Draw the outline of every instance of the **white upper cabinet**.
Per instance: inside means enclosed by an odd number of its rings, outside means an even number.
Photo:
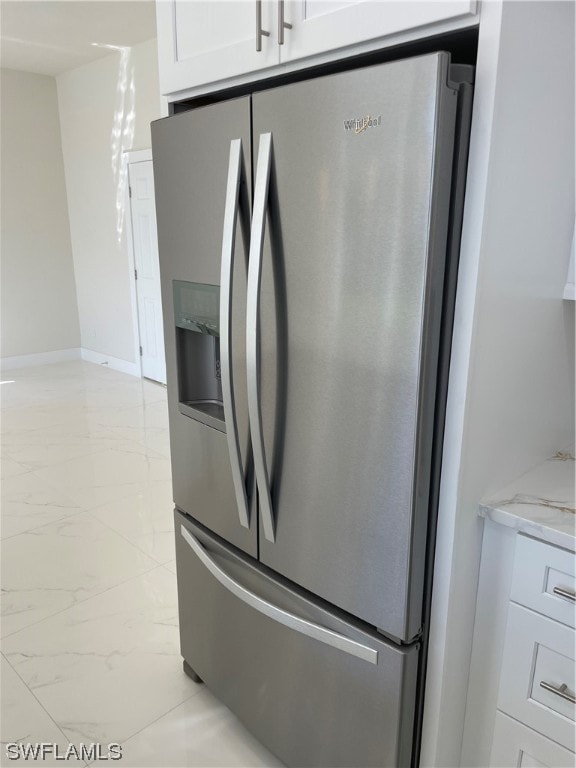
[[[450,20],[475,16],[477,0],[450,0],[443,2],[435,0],[423,0],[419,2],[404,0],[287,0],[284,4],[285,22],[292,24],[292,28],[285,31],[281,57],[282,62],[298,59],[422,27]]]
[[[160,84],[161,94],[167,95],[270,67],[279,63],[279,47],[277,43],[277,4],[268,0],[157,0],[156,5]]]
[[[177,101],[178,93],[253,73],[257,74],[281,64],[296,62],[311,57],[406,32],[418,37],[433,33],[433,26],[448,22],[474,22],[477,0],[193,0],[157,0],[157,25],[161,92]]]

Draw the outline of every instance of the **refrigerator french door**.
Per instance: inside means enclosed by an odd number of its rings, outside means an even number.
[[[153,143],[166,344],[182,653],[187,663],[272,751],[290,765],[408,765],[412,760],[421,641],[433,447],[437,434],[442,317],[446,317],[447,253],[455,191],[454,157],[459,143],[459,92],[448,54],[437,53],[305,81],[199,108],[153,123]]]

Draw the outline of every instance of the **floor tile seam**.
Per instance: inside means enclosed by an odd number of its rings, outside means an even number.
[[[42,527],[62,522],[71,518],[77,515],[90,511],[79,507],[75,512],[68,515],[66,515],[56,520],[46,523],[42,523],[27,529],[18,533],[13,534],[5,537],[1,535],[2,526],[0,521],[0,541],[3,542],[8,541],[16,537],[21,535],[30,533]]]
[[[57,722],[39,699],[21,676],[16,668],[11,663],[8,657],[2,651],[0,654],[4,660],[6,662],[23,685],[44,712],[52,723],[61,734],[63,742],[67,744],[71,743],[69,739],[58,724]],[[85,766],[89,765],[83,760],[82,761]]]
[[[73,440],[84,440],[91,441],[96,437],[92,434],[80,434],[74,433],[65,437],[55,437],[49,434],[47,436],[50,445],[58,448],[70,445],[70,437]],[[6,454],[6,458],[12,458],[13,461],[19,462],[19,460],[13,458],[13,454],[14,450],[22,450],[30,447],[34,448],[38,448],[39,444],[29,442],[14,444],[6,440],[6,432],[3,440],[0,440],[0,445],[2,445],[1,452]],[[37,429],[17,431],[19,436],[24,432],[34,433],[34,438],[42,437],[46,438],[45,432],[50,430],[52,427],[41,427]],[[107,432],[103,429],[96,439],[117,439],[117,435],[112,432]]]
[[[205,683],[200,684],[196,684],[197,690],[178,703],[171,707],[165,712],[136,731],[123,739],[119,746],[125,747],[126,743],[157,723],[159,721],[186,703],[200,694]],[[93,762],[88,765],[93,766],[98,763]]]
[[[162,480],[157,481],[143,480],[145,481],[137,480],[117,483],[104,482],[100,484],[86,487],[81,487],[69,489],[62,486],[47,484],[48,487],[60,493],[72,501],[75,501],[71,494],[94,490],[98,490],[103,488],[114,487],[121,488],[138,485],[146,485],[151,482],[165,482]],[[92,505],[87,507],[83,506],[83,511],[87,512],[104,505],[99,503],[96,505]],[[103,503],[105,504],[127,497],[130,493],[120,497]],[[43,478],[35,474],[35,479],[44,482]]]
[[[54,521],[42,524],[36,527],[7,538],[7,540],[23,535],[30,534],[42,528],[58,524],[81,514],[85,514],[88,515],[99,524],[102,525],[115,533],[119,537],[126,540],[130,544],[132,548],[137,550],[139,554],[143,554],[155,563],[158,564],[156,560],[146,553],[144,552],[132,542],[124,537],[117,531],[102,521],[95,517],[92,513],[93,510],[98,508],[81,508],[76,513]],[[120,502],[122,499],[118,499]]]
[[[85,459],[96,456],[102,453],[113,452],[126,453],[130,455],[135,455],[147,459],[155,459],[157,460],[166,459],[166,457],[158,452],[158,456],[149,456],[147,452],[143,453],[132,451],[125,451],[121,448],[110,446],[102,447],[88,453],[68,459],[33,470],[31,471],[42,471],[60,467],[70,462],[80,459]],[[126,439],[123,441],[134,443],[134,445],[139,446],[140,444],[136,441]],[[154,450],[145,448],[145,451]]]
[[[31,472],[37,473],[44,472],[61,467],[71,462],[83,459],[88,459],[103,453],[114,452],[126,453],[130,455],[139,456],[144,459],[166,460],[170,461],[170,458],[132,438],[122,438],[117,441],[132,444],[143,449],[144,453],[128,451],[124,451],[120,448],[111,446],[100,447],[88,453],[70,458],[41,467],[32,468],[13,477],[18,477]],[[47,483],[49,487],[59,490],[58,486]],[[44,483],[44,479],[36,474],[35,477]],[[158,454],[150,456],[148,451]],[[97,488],[103,486],[93,486]]]
[[[0,431],[0,437],[4,437],[11,432],[16,432],[20,433],[33,432],[35,433],[42,429],[49,428],[58,428],[63,427],[70,423],[68,418],[62,421],[59,420],[46,426],[40,426],[42,427],[35,426],[30,428],[21,426],[11,427],[8,429]]]
[[[26,412],[31,408],[44,408],[48,407],[52,404],[55,404],[59,407],[63,407],[69,404],[67,401],[53,400],[35,400],[32,406],[29,402],[31,397],[36,397],[36,395],[32,394],[27,398],[27,402],[8,406],[5,405],[0,407],[0,414],[11,414],[16,411]],[[32,427],[30,431],[33,431],[42,427]]]
[[[86,395],[87,391],[86,389],[70,393],[67,395],[60,395],[42,400],[42,388],[40,388],[39,393],[30,392],[26,397],[26,401],[14,405],[4,406],[0,408],[0,413],[9,413],[18,410],[25,412],[31,409],[38,409],[47,410],[59,408],[74,409],[81,410],[89,412],[94,409],[104,408],[108,406],[94,405],[80,399]],[[133,407],[133,404],[125,406],[111,406],[116,408],[129,407]],[[33,430],[43,427],[32,427]],[[33,404],[29,403],[33,397]]]
[[[28,473],[28,469],[23,470],[25,471],[10,474],[3,476],[0,477],[0,485],[4,482],[13,478],[19,477],[23,475]],[[15,460],[9,459],[13,462]]]
[[[81,512],[91,513],[100,509],[112,503],[125,501],[139,494],[141,490],[137,489],[128,493],[124,493],[120,496],[113,498],[103,502],[100,501],[95,504],[90,503],[90,506],[82,506]],[[166,480],[155,480],[153,481],[149,481],[126,483],[121,484],[114,487],[123,488],[127,486],[147,486],[151,484],[167,482]],[[102,486],[93,486],[97,488],[109,487],[106,484]]]
[[[123,406],[100,406],[92,409],[86,406],[72,405],[67,401],[58,405],[59,408],[66,408],[66,415],[61,422],[60,419],[55,423],[37,425],[28,428],[24,427],[12,427],[11,429],[3,431],[2,435],[8,435],[12,432],[19,431],[34,433],[44,430],[52,430],[64,427],[75,425],[78,414],[77,412],[81,411],[82,415],[97,416],[97,411],[107,411],[111,408],[121,409]],[[39,406],[21,406],[20,409],[23,413],[29,412],[33,408],[40,407]],[[73,409],[77,413],[70,413]],[[2,411],[0,411],[0,416],[2,415]]]
[[[51,409],[73,408],[77,411],[95,420],[102,414],[112,410],[119,413],[139,409],[145,412],[147,405],[143,400],[135,404],[107,405],[90,405],[78,404],[70,406],[69,402],[50,401],[51,405],[44,403],[37,403],[33,406],[20,406],[2,410],[5,415],[13,415],[16,411],[25,414],[30,413],[31,408],[41,408],[43,413],[39,415],[48,416]],[[5,429],[1,429],[0,434],[4,436],[11,431],[34,432],[47,428],[51,429],[65,427],[71,423],[71,418],[75,415],[68,412],[65,416],[57,418],[55,422],[49,424],[48,427],[35,425],[31,427],[22,426]],[[99,427],[106,428],[110,425],[95,423]],[[159,400],[149,405],[165,401]]]
[[[6,405],[4,404],[0,405],[0,414],[4,414],[9,412],[20,408],[24,408],[28,407],[24,401],[21,403],[10,405]]]
[[[103,448],[99,448],[86,454],[85,454],[46,465],[45,466],[32,468],[13,477],[20,477],[25,474],[29,474],[31,472],[40,472],[54,468],[61,467],[69,462],[95,455],[110,450],[114,450],[107,447]],[[48,483],[47,485],[57,490],[60,490],[56,487]],[[38,478],[36,474],[37,479],[43,482],[43,478]]]
[[[2,636],[0,639],[0,645],[9,638],[13,638],[21,632],[27,631],[62,614],[101,596],[114,589],[146,575],[163,566],[155,561],[153,566],[139,573],[122,580],[119,582],[108,587],[102,591],[75,602],[71,605],[65,607],[26,626]]]
[[[139,441],[131,438],[122,438],[123,442],[133,444],[143,449],[144,453],[135,453],[135,455],[139,455],[144,458],[151,459],[166,459],[167,457],[162,454],[154,449],[150,448]],[[105,450],[118,451],[122,452],[121,448],[110,447]],[[149,451],[158,455],[149,455]],[[129,451],[124,451],[124,452],[133,453]]]
[[[16,477],[21,478],[27,475],[33,475],[34,479],[40,482],[48,490],[59,494],[67,500],[73,502],[78,506],[79,506],[71,496],[69,490],[58,485],[47,482],[44,478],[39,476],[38,472],[43,472],[48,469],[48,470],[58,465],[49,465],[48,467],[44,467],[33,469],[19,475],[13,476]],[[62,466],[70,461],[74,461],[76,459],[70,459],[57,466]],[[6,497],[5,501],[9,502],[12,500]],[[88,511],[85,507],[82,511]],[[9,480],[13,478],[5,478]],[[101,486],[93,486],[96,487],[103,487]],[[36,493],[34,490],[32,493]]]
[[[6,452],[6,448],[0,445],[0,461],[4,462],[7,461],[14,463],[25,469],[25,471],[14,475],[10,475],[7,477],[16,476],[19,474],[23,474],[27,471],[26,466],[20,461],[14,458]],[[1,479],[9,479],[7,478],[0,478]]]
[[[172,577],[176,577],[178,575],[173,571],[172,571],[168,568],[168,564],[174,562],[175,565],[176,561],[177,560],[171,560],[164,563],[163,563],[161,567],[165,569]]]
[[[27,471],[11,477],[8,477],[2,478],[2,482],[4,482],[8,480],[10,480],[14,477],[22,477],[26,475],[30,474],[36,471],[38,471],[34,469],[28,469]],[[41,480],[41,478],[36,477],[36,479]],[[53,489],[56,490],[56,488]]]
[[[140,490],[136,490],[135,492],[115,499],[109,499],[108,501],[100,502],[96,505],[84,509],[84,511],[91,512],[95,512],[110,504],[122,501],[140,495]],[[121,484],[115,487],[124,487],[125,485],[142,486],[148,489],[157,485],[171,483],[171,477],[158,480],[147,480],[140,482]]]
[[[122,533],[104,521],[97,517],[94,513],[98,511],[102,507],[106,507],[109,502],[86,511],[95,519],[95,520],[108,528],[122,538],[133,547],[154,561],[158,566],[162,567],[166,564],[164,562],[160,562],[152,555],[145,551]],[[121,502],[121,499],[117,500]],[[165,562],[171,562],[170,560]]]
[[[145,404],[143,400],[140,400],[136,405],[132,404],[131,405],[99,406],[96,408],[99,410],[106,410],[112,408],[118,411],[130,411],[134,410],[138,408],[143,409],[145,408]]]

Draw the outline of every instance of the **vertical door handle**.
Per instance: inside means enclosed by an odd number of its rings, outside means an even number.
[[[239,207],[243,212],[248,210],[246,183],[243,171],[242,144],[241,139],[233,139],[230,145],[229,165],[224,220],[221,268],[220,309],[220,348],[222,393],[226,431],[234,487],[241,526],[249,528],[249,509],[244,470],[243,472],[234,397],[233,374],[231,361],[232,307],[235,240]]]
[[[259,52],[262,50],[262,36],[268,37],[270,34],[270,32],[262,29],[262,0],[255,0],[256,4],[256,51]]]
[[[268,197],[272,147],[272,133],[265,133],[260,136],[254,194],[248,273],[247,298],[246,340],[248,399],[248,410],[253,446],[254,466],[259,495],[260,508],[265,538],[271,542],[275,540],[274,520],[271,500],[269,476],[266,461],[262,422],[259,369],[260,365],[260,295],[264,234]]]
[[[284,45],[284,29],[292,29],[292,24],[285,21],[285,0],[278,0],[278,45]]]

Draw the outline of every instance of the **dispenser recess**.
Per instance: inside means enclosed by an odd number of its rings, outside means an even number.
[[[173,280],[173,286],[178,382],[179,410],[182,414],[225,433],[225,428],[220,371],[219,312],[219,286]]]

